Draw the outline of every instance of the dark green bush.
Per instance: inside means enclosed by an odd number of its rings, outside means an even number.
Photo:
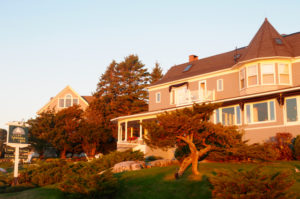
[[[99,173],[110,168],[115,164],[123,161],[136,160],[144,160],[144,154],[138,151],[132,152],[134,151],[116,152],[111,153],[91,162],[67,162],[63,160],[54,160],[47,162],[42,161],[35,165],[29,166],[20,172],[19,183],[24,184],[30,184],[38,186],[43,186],[52,184],[56,184],[62,191],[66,192],[66,196],[70,198],[78,197],[81,198],[87,197],[88,198],[111,197],[116,191],[117,183],[117,179],[108,171],[100,175]]]
[[[247,199],[291,199],[296,198],[296,194],[291,192],[289,189],[295,182],[290,171],[275,172],[271,174],[264,173],[262,167],[257,167],[249,171],[217,171],[216,175],[209,178],[209,180],[213,187],[212,194],[213,198],[218,199],[240,198]]]
[[[112,198],[114,194],[115,194],[117,190],[118,182],[117,180],[110,171],[107,171],[100,175],[96,174],[90,175],[76,175],[68,176],[63,182],[58,185],[59,189],[60,189],[66,193],[66,197],[71,198],[92,198],[90,199],[97,198]]]
[[[295,139],[293,145],[294,151],[294,155],[295,159],[300,160],[300,135],[298,135]]]
[[[115,151],[103,156],[100,158],[93,161],[92,162],[99,171],[104,171],[102,170],[108,169],[112,167],[116,164],[123,161],[144,160],[144,155],[142,152],[138,151],[137,151],[128,150],[123,152]]]

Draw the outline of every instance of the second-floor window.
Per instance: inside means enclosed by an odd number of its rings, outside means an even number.
[[[156,94],[156,103],[160,103],[161,101],[161,93],[159,92],[157,93]]]
[[[217,91],[223,91],[223,79],[218,79],[217,82]]]
[[[278,64],[278,72],[279,80],[279,84],[290,84],[290,74],[289,65],[287,64]]]
[[[248,86],[253,86],[258,84],[258,73],[257,66],[255,65],[251,65],[253,66],[248,66],[247,69],[247,76]]]
[[[183,86],[176,88],[172,88],[171,92],[170,101],[171,104],[183,104],[188,102],[188,91],[187,86]]]
[[[274,64],[262,64],[261,67],[261,72],[262,84],[274,84],[275,82],[275,75]]]
[[[245,80],[246,72],[245,68],[244,68],[240,70],[240,87],[241,89],[245,88],[246,84]]]

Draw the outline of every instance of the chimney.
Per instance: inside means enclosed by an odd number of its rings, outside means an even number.
[[[189,62],[191,62],[197,60],[198,60],[198,56],[194,55],[190,55],[189,58]]]

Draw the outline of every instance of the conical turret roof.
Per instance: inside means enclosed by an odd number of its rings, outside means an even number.
[[[269,22],[266,17],[264,22],[248,46],[247,45],[246,51],[239,61],[244,61],[257,58],[263,57],[284,56],[293,57],[293,53],[292,49],[290,45],[276,30]]]

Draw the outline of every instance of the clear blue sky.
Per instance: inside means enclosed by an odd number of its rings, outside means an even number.
[[[196,54],[201,58],[231,50],[248,44],[266,17],[279,32],[288,34],[300,31],[300,22],[299,1],[266,0],[262,1],[214,0],[208,1],[144,0],[130,1],[54,0],[5,0],[0,0],[0,100],[0,128],[7,128],[5,122],[12,121],[26,120],[35,116],[36,111],[49,101],[50,97],[54,96],[67,85],[71,85],[80,95],[89,95],[96,89],[96,85],[101,74],[113,59],[120,61],[126,56],[133,53],[138,55],[147,68],[151,69],[157,60],[166,72],[169,67],[186,62],[189,54]]]

